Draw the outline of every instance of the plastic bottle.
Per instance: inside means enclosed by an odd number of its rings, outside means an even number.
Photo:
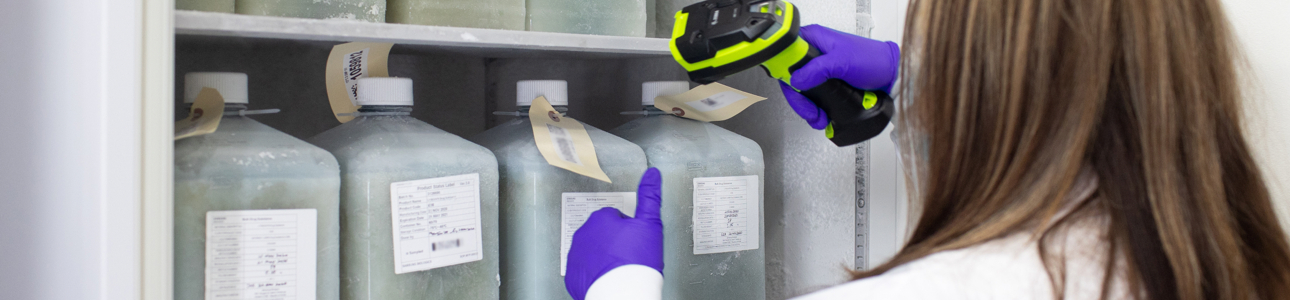
[[[642,37],[646,34],[647,13],[646,0],[527,0],[527,13],[526,24],[529,31],[555,32],[585,34]]]
[[[316,136],[309,141],[336,154],[342,170],[341,207],[344,217],[341,234],[342,300],[460,299],[498,299],[497,164],[492,151],[409,116],[413,102],[411,80],[404,78],[365,78],[358,81],[359,117]],[[408,192],[395,193],[398,199],[391,199],[392,189],[404,188]],[[406,267],[400,275],[396,263]],[[430,265],[443,260],[447,265]],[[443,187],[454,183],[465,183],[452,187]]]
[[[637,144],[645,151],[650,166],[660,170],[663,180],[663,202],[661,213],[664,226],[664,299],[765,299],[764,208],[764,162],[760,146],[752,140],[712,124],[679,117],[661,111],[653,106],[655,97],[685,93],[689,88],[688,81],[648,82],[643,84],[642,101],[645,117],[624,124],[611,132]],[[756,175],[757,189],[746,188],[730,194],[756,193],[756,203],[751,203],[751,197],[745,197],[740,201],[726,201],[717,198],[701,199],[696,208],[695,187],[704,178],[743,176]],[[757,242],[741,240],[746,248],[756,245],[755,249],[704,254],[695,253],[715,251],[711,249],[695,249],[696,242],[719,242],[721,233],[730,230],[715,230],[715,226],[725,229],[730,224],[740,224],[739,219],[757,225],[750,233],[758,236]],[[755,213],[748,210],[750,204],[758,209]]]
[[[178,10],[205,11],[210,12],[235,13],[235,0],[176,0],[175,7]]]
[[[386,0],[236,0],[236,10],[238,14],[319,19],[346,19],[373,22],[385,22],[386,16]]]
[[[525,0],[388,0],[388,7],[386,19],[389,23],[397,23],[427,25],[515,30],[525,30]]]
[[[472,140],[492,150],[497,157],[500,172],[501,256],[502,299],[515,300],[548,300],[571,299],[565,288],[561,274],[562,194],[568,192],[635,192],[646,166],[646,160],[641,148],[628,141],[588,125],[584,125],[594,145],[598,163],[611,180],[613,184],[586,177],[548,164],[536,147],[531,122],[527,117],[519,117],[473,137]],[[558,111],[567,111],[567,83],[563,81],[519,81],[517,92],[517,104],[521,113],[527,113],[532,100],[538,96],[545,96]]]
[[[703,1],[701,0],[656,0],[655,9],[655,35],[652,37],[663,38],[671,38],[672,36],[675,20],[675,14],[687,6]]]
[[[247,76],[241,73],[190,73],[185,76],[185,103],[191,103],[204,86],[219,90],[226,103],[223,116],[215,133],[175,141],[174,189],[175,299],[184,300],[205,299],[207,246],[207,213],[215,211],[316,209],[316,299],[338,300],[339,262],[339,197],[340,181],[338,164],[332,155],[326,151],[244,116],[247,105]]]

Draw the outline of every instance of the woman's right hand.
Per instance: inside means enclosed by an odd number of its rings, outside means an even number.
[[[889,93],[897,77],[900,57],[899,46],[893,42],[884,42],[837,31],[820,25],[809,25],[801,28],[800,36],[820,51],[820,55],[792,74],[792,86],[780,81],[781,88],[790,106],[815,129],[824,129],[830,122],[823,110],[797,91],[811,89],[830,79],[839,79],[858,89],[865,90],[881,90]]]

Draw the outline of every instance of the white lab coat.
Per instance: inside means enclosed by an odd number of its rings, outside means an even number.
[[[793,299],[798,300],[871,299],[1051,299],[1055,296],[1052,282],[1038,252],[1038,241],[1030,232],[1026,231],[967,248],[937,253],[894,268],[881,275],[845,283]],[[1100,215],[1079,220],[1055,235],[1049,249],[1055,252],[1059,268],[1063,265],[1065,282],[1063,292],[1065,299],[1099,299],[1102,288],[1106,246],[1101,237],[1108,220]],[[662,275],[648,267],[634,265],[616,268],[597,280],[589,290],[586,300],[657,300],[661,298]],[[1072,200],[1083,200],[1096,191],[1097,179],[1086,170],[1072,192]],[[1110,294],[1111,299],[1127,298],[1123,274],[1116,272]]]

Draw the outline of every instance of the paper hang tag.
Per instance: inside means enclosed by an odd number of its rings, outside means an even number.
[[[225,103],[222,97],[216,89],[210,88],[203,88],[196,97],[191,107],[189,115],[185,118],[176,122],[174,126],[175,130],[175,140],[212,133],[216,131],[221,119],[223,115]]]
[[[533,100],[528,115],[532,125],[536,145],[542,155],[550,165],[568,170],[575,173],[610,183],[612,182],[598,164],[594,146],[583,124],[572,118],[564,116],[554,109],[544,97],[540,96]]]
[[[354,42],[334,46],[329,56],[326,67],[326,80],[327,92],[331,107],[338,121],[344,123],[354,119],[352,113],[356,112],[359,106],[356,100],[357,91],[356,86],[356,81],[361,78],[372,77],[388,77],[388,57],[393,44],[389,43],[372,43]]]
[[[672,96],[660,96],[655,98],[655,107],[665,112],[669,112],[677,116],[706,122],[721,121],[726,120],[736,115],[755,103],[767,99],[762,97],[735,89],[718,83],[706,84],[681,94]]]

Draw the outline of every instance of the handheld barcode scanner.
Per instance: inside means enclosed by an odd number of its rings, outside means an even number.
[[[791,74],[819,55],[819,50],[799,37],[800,15],[790,2],[779,0],[707,0],[686,7],[677,13],[670,48],[674,59],[687,70],[690,80],[703,84],[711,83],[758,65],[762,66],[769,76],[791,84]],[[825,112],[831,121],[824,134],[838,146],[852,145],[875,137],[884,130],[894,112],[894,104],[890,96],[881,91],[865,91],[857,89],[838,79],[831,79],[818,86],[800,92]]]

